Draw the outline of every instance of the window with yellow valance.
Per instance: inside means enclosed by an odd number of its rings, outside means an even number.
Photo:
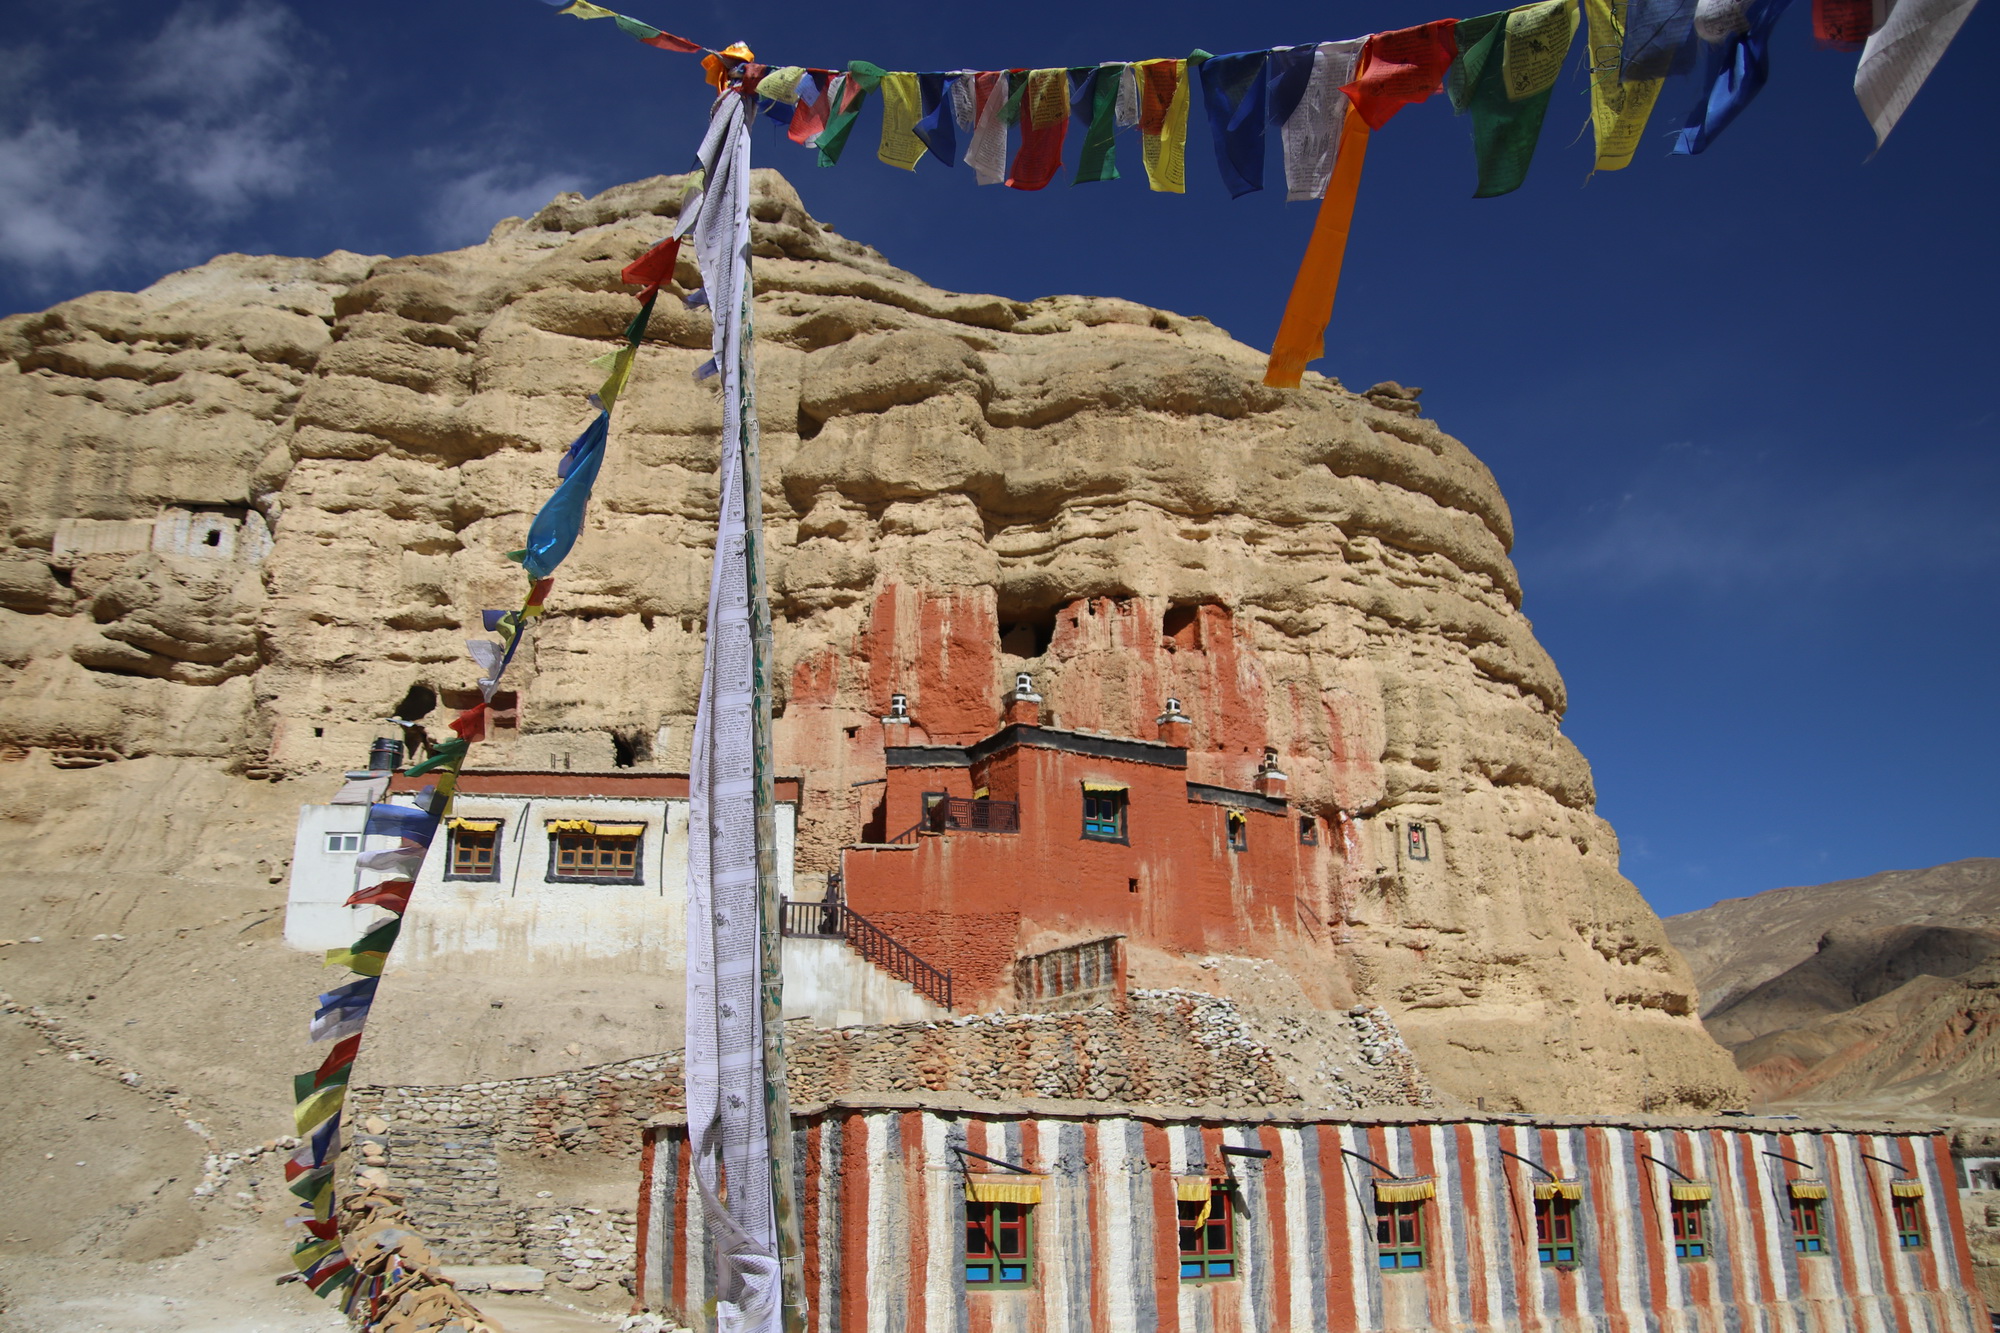
[[[1044,1178],[1036,1176],[968,1175],[965,1182],[965,1196],[968,1202],[1034,1205],[1041,1203]]]
[[[1430,1178],[1415,1178],[1411,1179],[1381,1179],[1374,1182],[1375,1197],[1378,1203],[1403,1203],[1429,1200],[1436,1197],[1436,1182]]]
[[[581,833],[604,837],[637,837],[643,835],[646,825],[642,822],[613,822],[582,819],[558,819],[547,821],[548,831],[555,833]]]

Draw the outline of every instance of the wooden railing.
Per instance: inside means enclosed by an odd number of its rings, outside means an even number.
[[[918,822],[889,840],[893,843],[916,842],[923,832],[941,833],[959,830],[1013,834],[1019,832],[1019,807],[1017,802],[953,797],[943,797],[927,807]]]
[[[869,962],[950,1010],[953,1004],[953,973],[934,967],[838,900],[810,903],[781,900],[782,934],[793,937],[842,939]]]

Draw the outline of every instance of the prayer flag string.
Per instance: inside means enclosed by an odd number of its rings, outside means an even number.
[[[878,160],[908,171],[927,159],[952,168],[963,158],[979,184],[1041,191],[1060,173],[1071,119],[1082,127],[1074,185],[1117,180],[1116,135],[1136,127],[1150,190],[1184,193],[1187,118],[1197,79],[1220,178],[1234,198],[1263,189],[1268,130],[1282,137],[1288,200],[1323,198],[1351,105],[1375,132],[1403,105],[1429,98],[1449,77],[1455,109],[1471,115],[1478,198],[1510,193],[1525,181],[1555,85],[1578,26],[1588,18],[1588,83],[1598,171],[1628,167],[1666,76],[1691,72],[1704,51],[1700,96],[1673,144],[1675,154],[1700,154],[1749,103],[1767,81],[1769,35],[1789,0],[1542,0],[1460,23],[1448,18],[1362,38],[1214,55],[995,71],[893,71],[860,59],[841,69],[761,64],[742,43],[712,49],[586,0],[544,0],[566,16],[610,20],[619,30],[656,49],[700,55],[706,81],[744,94],[826,167],[837,164],[872,93],[883,105]],[[1881,144],[1939,60],[1976,0],[1812,0],[1814,33],[1826,47],[1860,51],[1854,90]],[[1353,200],[1318,215],[1306,260],[1330,271],[1299,274],[1266,382],[1296,386],[1300,374],[1286,370],[1303,348],[1320,346],[1323,331],[1302,324],[1307,311],[1331,306]]]
[[[680,241],[671,236],[626,268],[621,275],[626,284],[641,288],[638,311],[625,329],[624,345],[597,362],[608,375],[589,401],[597,412],[557,462],[559,484],[530,524],[526,546],[507,555],[524,567],[530,583],[518,611],[484,611],[481,622],[498,640],[468,640],[467,651],[479,669],[481,699],[450,722],[454,736],[402,771],[402,778],[430,777],[411,805],[378,799],[368,810],[362,837],[395,840],[395,845],[367,849],[357,856],[357,886],[345,905],[383,912],[356,942],[327,952],[327,965],[347,968],[354,979],[321,994],[308,1031],[310,1041],[334,1043],[317,1068],[293,1078],[295,1149],[284,1167],[288,1187],[307,1210],[292,1258],[305,1284],[318,1295],[342,1294],[343,1310],[371,1325],[398,1270],[377,1266],[367,1273],[357,1270],[342,1246],[336,1216],[335,1164],[342,1145],[342,1124],[350,1072],[359,1053],[367,1019],[428,850],[449,813],[460,776],[473,744],[485,738],[496,713],[495,694],[530,629],[543,615],[555,572],[578,540],[607,442],[611,412],[627,384],[659,293],[673,279]],[[571,11],[597,9],[578,0]]]

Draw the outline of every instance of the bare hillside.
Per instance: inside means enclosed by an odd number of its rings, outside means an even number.
[[[1666,920],[1669,936],[1694,968],[1701,993],[1704,1024],[1732,1053],[1761,1103],[1832,1105],[1871,1112],[2000,1117],[2000,859],[1979,859],[1816,886],[1783,888]]]

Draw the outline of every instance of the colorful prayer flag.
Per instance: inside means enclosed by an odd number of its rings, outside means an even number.
[[[1376,34],[1365,40],[1353,81],[1341,88],[1371,130],[1379,130],[1405,105],[1424,101],[1437,92],[1457,52],[1454,34],[1457,20],[1445,19],[1406,29]]]

